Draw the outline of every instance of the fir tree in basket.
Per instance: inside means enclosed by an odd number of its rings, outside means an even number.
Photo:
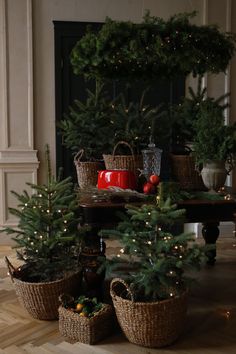
[[[200,265],[204,258],[204,248],[196,244],[192,233],[182,233],[176,236],[173,230],[173,226],[178,225],[183,225],[186,210],[177,208],[170,198],[163,197],[167,187],[168,182],[161,182],[159,188],[161,192],[157,196],[157,204],[144,204],[141,206],[127,205],[127,211],[123,221],[119,223],[117,229],[113,230],[102,230],[101,233],[106,235],[115,237],[120,240],[122,247],[119,254],[115,258],[111,260],[112,271],[115,271],[116,267],[125,260],[134,267],[134,271],[130,273],[128,280],[131,284],[136,300],[147,301],[154,301],[166,299],[176,296],[185,291],[188,286],[188,278],[185,274],[186,270],[190,268],[199,268]]]
[[[70,112],[59,124],[59,126],[63,140],[64,145],[74,153],[75,153],[82,149],[84,150],[83,161],[97,161],[102,159],[102,154],[112,148],[113,144],[112,137],[113,139],[114,131],[112,121],[113,108],[112,107],[112,100],[109,98],[101,81],[96,81],[95,91],[87,90],[87,94],[85,102],[81,100],[77,99],[74,101],[74,105],[70,107]]]
[[[75,293],[79,290],[82,274],[79,256],[83,240],[83,229],[78,230],[78,224],[79,220],[77,199],[71,179],[67,178],[63,180],[57,179],[52,176],[51,171],[48,145],[46,148],[46,155],[48,170],[48,179],[46,184],[42,185],[28,184],[32,189],[32,195],[25,191],[21,194],[12,191],[18,201],[18,208],[10,208],[10,213],[14,215],[18,218],[18,224],[16,228],[12,227],[8,227],[2,230],[8,234],[15,235],[13,239],[16,243],[17,255],[19,259],[23,262],[22,266],[18,268],[14,268],[10,261],[6,258],[7,265],[18,296],[25,307],[33,317],[41,319],[55,319],[58,315],[58,297],[61,292],[71,292]]]
[[[120,242],[122,247],[116,257],[110,261],[111,266],[115,276],[119,275],[120,278],[114,278],[111,283],[111,294],[117,317],[123,331],[130,342],[149,347],[161,347],[170,344],[177,339],[182,331],[187,310],[188,287],[191,280],[187,271],[195,268],[199,269],[201,264],[205,257],[204,248],[194,243],[193,234],[186,233],[174,234],[173,226],[183,221],[185,210],[177,209],[170,199],[163,197],[162,189],[166,190],[165,184],[161,184],[156,204],[144,204],[140,206],[127,205],[127,212],[124,218],[115,230],[103,230],[102,234],[115,236]]]
[[[116,98],[114,105],[113,115],[112,116],[114,132],[115,132],[114,138],[115,144],[119,141],[125,141],[129,143],[135,154],[140,155],[142,149],[146,148],[150,140],[151,136],[154,143],[158,145],[163,145],[170,137],[170,133],[171,131],[168,120],[166,118],[166,111],[164,105],[162,104],[155,106],[149,104],[145,104],[145,98],[148,94],[149,87],[142,92],[142,93],[138,101],[127,102],[123,94]],[[121,145],[121,154],[127,154],[127,149],[123,150]]]
[[[25,276],[27,281],[33,280],[42,281],[52,281],[62,277],[66,271],[77,270],[80,265],[78,260],[78,256],[81,245],[82,239],[81,231],[78,231],[78,225],[80,218],[78,214],[78,205],[75,191],[73,189],[73,184],[70,177],[63,180],[57,179],[52,176],[49,158],[49,150],[47,146],[46,153],[48,172],[48,179],[47,184],[42,185],[28,184],[33,190],[32,195],[25,191],[21,195],[12,190],[19,203],[17,208],[10,208],[9,211],[19,219],[17,228],[8,227],[3,230],[9,234],[17,235],[13,239],[16,243],[17,252],[18,258],[22,260],[28,267],[24,267],[27,271]]]

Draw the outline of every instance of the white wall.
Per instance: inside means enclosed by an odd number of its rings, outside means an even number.
[[[8,207],[15,204],[9,194],[11,189],[21,191],[26,181],[35,182],[39,160],[38,180],[42,182],[45,178],[45,172],[43,154],[45,144],[49,143],[51,148],[52,164],[55,169],[55,121],[54,58],[54,39],[53,20],[78,21],[104,21],[106,16],[119,20],[131,20],[135,22],[141,22],[145,9],[150,9],[152,15],[166,18],[176,13],[197,10],[198,14],[194,21],[198,24],[217,23],[225,30],[231,30],[231,19],[236,19],[236,4],[230,0],[0,0],[0,226],[15,223],[7,213]],[[218,96],[230,89],[234,97],[236,85],[232,77],[236,77],[236,63],[234,58],[232,64],[230,74],[226,76],[222,75],[206,77],[209,94]],[[229,120],[235,120],[236,103],[232,100],[231,116]],[[236,31],[236,20],[232,24],[232,30]]]

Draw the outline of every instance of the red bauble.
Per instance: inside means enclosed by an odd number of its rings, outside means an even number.
[[[157,175],[154,174],[149,177],[149,182],[154,185],[157,186],[160,182],[160,177]]]
[[[156,192],[156,187],[151,183],[150,182],[146,182],[143,187],[143,192],[146,194],[151,194]]]

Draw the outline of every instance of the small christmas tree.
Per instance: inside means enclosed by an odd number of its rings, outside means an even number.
[[[110,261],[114,272],[124,261],[128,261],[133,267],[130,273],[130,278],[131,286],[136,296],[136,300],[149,301],[153,301],[170,298],[176,296],[186,290],[188,277],[184,275],[187,268],[199,268],[204,256],[204,248],[194,243],[193,233],[182,233],[178,235],[174,235],[173,230],[173,226],[179,223],[183,223],[185,210],[181,209],[177,209],[176,205],[171,203],[169,198],[164,200],[162,196],[158,195],[157,200],[157,205],[151,204],[147,204],[140,207],[127,205],[127,213],[123,221],[120,222],[116,230],[103,230],[101,234],[112,235],[118,238],[123,246],[116,258]]]
[[[37,282],[38,281],[50,281],[62,278],[64,273],[70,270],[77,270],[79,266],[79,252],[82,240],[82,229],[78,230],[78,224],[79,220],[77,200],[75,191],[73,189],[73,184],[70,177],[62,180],[52,177],[50,163],[49,148],[47,145],[46,150],[46,155],[48,170],[48,177],[47,184],[42,185],[28,184],[34,191],[30,196],[26,190],[21,195],[13,191],[12,192],[18,200],[18,208],[10,208],[10,213],[19,218],[18,227],[14,228],[8,227],[3,230],[9,234],[17,234],[13,239],[16,241],[17,254],[19,258],[25,262],[24,271],[19,276],[24,280]]]

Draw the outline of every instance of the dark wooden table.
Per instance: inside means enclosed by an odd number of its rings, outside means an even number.
[[[188,200],[178,203],[178,208],[182,208],[186,209],[186,222],[192,223],[197,222],[201,222],[203,226],[202,231],[202,235],[206,244],[211,244],[214,248],[207,252],[208,264],[214,265],[216,258],[216,242],[219,236],[219,223],[225,221],[229,221],[236,222],[236,201],[234,198],[229,200]],[[119,220],[116,212],[125,210],[125,203],[98,202],[100,203],[81,203],[80,205],[83,215],[84,223],[91,225],[93,236],[96,237],[97,232],[102,228],[106,228],[110,226],[114,226]],[[99,243],[99,240],[95,241]]]

